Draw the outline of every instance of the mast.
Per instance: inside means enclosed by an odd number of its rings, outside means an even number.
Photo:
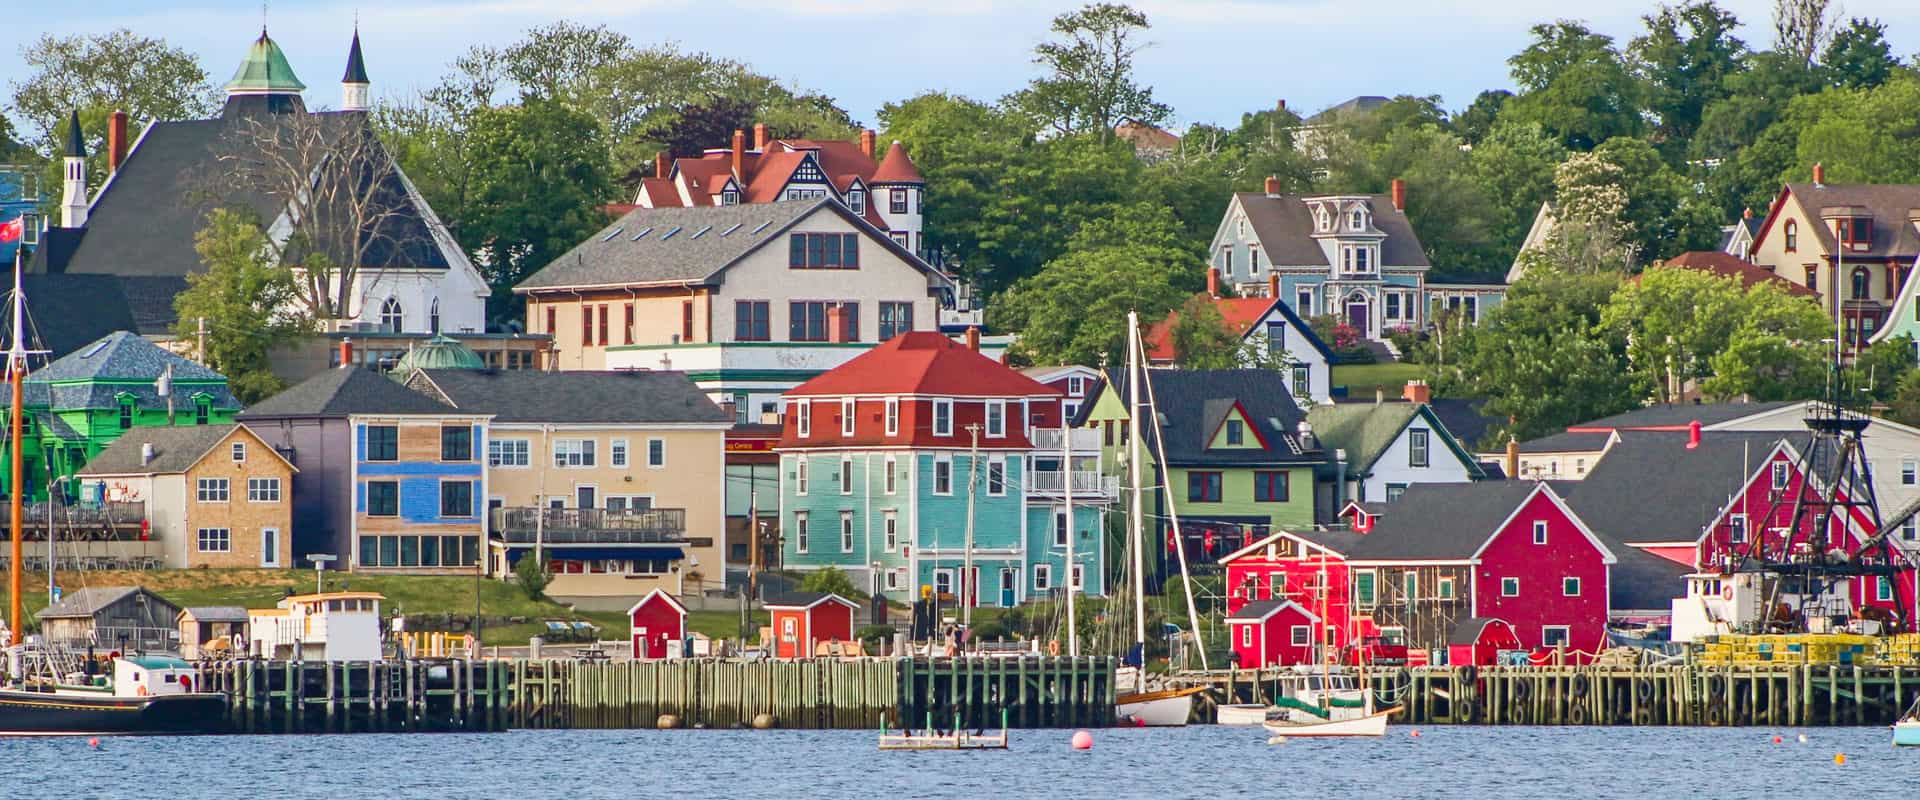
[[[1128,353],[1125,360],[1128,373],[1128,453],[1130,480],[1132,489],[1129,540],[1132,552],[1131,560],[1134,602],[1135,645],[1143,678],[1145,666],[1144,584],[1143,567],[1143,514],[1140,418],[1139,409],[1141,400],[1137,359],[1139,339],[1137,312],[1129,311],[1127,319]]]
[[[961,584],[964,588],[961,598],[962,624],[970,629],[972,607],[977,603],[978,595],[974,572],[973,555],[975,513],[975,502],[978,472],[977,467],[980,424],[975,422],[967,427],[971,437],[969,465],[968,497],[966,523],[963,545],[963,566]]]
[[[1076,537],[1073,492],[1071,430],[1062,403],[1061,438],[1063,486],[1066,522],[1065,566],[1068,656],[1078,657],[1076,605],[1075,594],[1077,590],[1073,577],[1076,562],[1075,543]]]
[[[23,420],[23,380],[26,367],[26,352],[24,342],[24,299],[22,291],[22,252],[17,249],[14,270],[12,317],[13,340],[8,355],[7,377],[10,389],[9,439],[10,465],[10,530],[11,536],[9,570],[9,646],[21,644],[24,627],[22,594],[23,530],[23,469],[22,444],[24,432]]]
[[[1184,537],[1178,516],[1177,503],[1168,503],[1168,509],[1178,563],[1181,571],[1183,590],[1190,627],[1196,650],[1199,654],[1202,670],[1208,669],[1205,647],[1201,640],[1200,628],[1188,562],[1184,552]],[[1162,454],[1166,452],[1163,432],[1157,423],[1158,418],[1157,403],[1150,376],[1144,382],[1147,395],[1148,411],[1155,421],[1154,432],[1156,444]],[[1146,361],[1142,352],[1141,361]]]

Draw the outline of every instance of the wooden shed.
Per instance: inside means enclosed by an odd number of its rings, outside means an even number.
[[[787,659],[812,657],[820,643],[852,641],[853,637],[853,616],[858,607],[855,602],[831,593],[813,593],[801,592],[767,600],[765,607],[770,612],[775,636],[774,657]]]
[[[1311,663],[1315,660],[1314,640],[1321,620],[1299,604],[1285,599],[1250,602],[1226,619],[1234,653],[1239,655],[1239,667],[1256,668]]]
[[[688,609],[670,593],[656,587],[628,610],[632,656],[636,660],[664,659],[668,657],[670,643],[684,638],[686,634],[685,621]]]
[[[184,608],[175,618],[179,637],[180,656],[189,660],[224,654],[245,652],[248,626],[248,610],[235,606],[204,606]]]
[[[1502,619],[1481,617],[1469,617],[1461,620],[1455,627],[1449,639],[1448,664],[1482,666],[1496,664],[1500,651],[1522,649],[1522,645],[1512,625]]]
[[[44,609],[37,615],[43,635],[49,642],[84,647],[91,645],[116,651],[178,652],[177,620],[181,610],[177,605],[142,587],[103,587],[80,589],[64,595],[59,602]]]

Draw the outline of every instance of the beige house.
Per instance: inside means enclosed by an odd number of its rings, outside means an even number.
[[[168,568],[270,568],[291,566],[292,464],[244,424],[174,427],[137,427],[130,429],[78,473],[82,496],[108,501],[145,503],[151,536],[161,542]]]
[[[724,437],[731,419],[682,373],[650,371],[575,372],[420,370],[408,376],[407,386],[464,411],[494,415],[487,447],[489,569],[506,579],[518,561],[539,548],[555,576],[547,594],[585,608],[622,611],[656,587],[684,597],[722,589],[728,565],[724,544]]]
[[[1829,315],[1841,321],[1849,346],[1860,348],[1890,321],[1887,317],[1920,253],[1920,185],[1826,184],[1823,168],[1815,164],[1812,183],[1790,183],[1783,186],[1754,236],[1749,260],[1780,277],[1815,291]]]

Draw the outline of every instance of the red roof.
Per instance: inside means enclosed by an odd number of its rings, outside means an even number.
[[[1252,298],[1213,298],[1212,303],[1222,316],[1226,328],[1237,336],[1243,336],[1271,310],[1275,298],[1256,297]],[[1144,341],[1149,360],[1156,362],[1171,362],[1177,359],[1178,355],[1170,332],[1179,321],[1179,310],[1169,311],[1165,319],[1149,326],[1144,335]]]
[[[919,395],[946,397],[1060,397],[1064,392],[1038,382],[938,332],[921,331],[902,334],[845,363],[786,392],[786,396]]]
[[[877,170],[874,171],[871,181],[875,183],[924,183],[924,179],[912,162],[901,143],[896,140],[889,147]]]
[[[742,201],[750,203],[772,202],[780,199],[782,192],[793,173],[806,159],[806,152],[773,152],[760,157],[749,174],[753,176]]]
[[[1674,268],[1681,268],[1705,272],[1719,276],[1739,278],[1744,289],[1763,283],[1773,283],[1790,294],[1811,297],[1817,296],[1815,292],[1801,284],[1782,277],[1766,269],[1722,251],[1689,251],[1677,255],[1655,265]],[[1637,283],[1640,277],[1636,275],[1633,279]]]
[[[674,184],[671,180],[659,178],[642,178],[638,198],[647,207],[660,208],[680,207],[684,205]]]

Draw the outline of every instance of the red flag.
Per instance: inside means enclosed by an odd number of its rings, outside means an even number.
[[[10,221],[0,223],[0,243],[13,242],[19,241],[22,237],[24,232],[24,217],[17,217]]]

